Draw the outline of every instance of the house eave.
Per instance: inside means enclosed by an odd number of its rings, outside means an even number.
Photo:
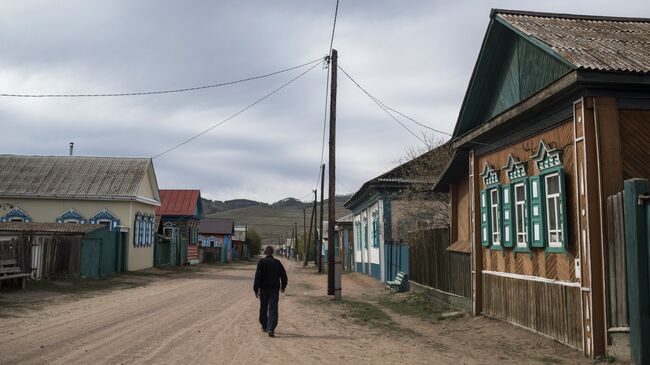
[[[84,196],[58,195],[44,195],[23,193],[13,193],[11,194],[0,194],[0,197],[4,198],[27,199],[33,199],[37,200],[40,199],[47,200],[45,199],[60,200],[72,200],[95,201],[136,201],[155,206],[159,206],[160,202],[152,199],[140,196],[94,196],[90,195]]]

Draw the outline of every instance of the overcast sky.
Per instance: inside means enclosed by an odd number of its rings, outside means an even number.
[[[189,87],[217,83],[271,72],[317,59],[328,53],[335,1],[259,1],[3,1],[0,5],[0,93],[85,93],[130,92]],[[341,0],[334,44],[339,53],[339,64],[384,103],[433,127],[451,133],[489,20],[490,8],[496,8],[618,16],[650,17],[649,1],[375,1]],[[271,202],[287,197],[307,198],[316,183],[321,153],[321,141],[325,102],[326,71],[318,66],[294,83],[234,119],[187,144],[154,160],[160,188],[200,188],[204,197],[222,200],[245,198]],[[69,141],[75,141],[75,154],[99,156],[154,156],[230,116],[300,73],[304,69],[242,84],[180,94],[111,98],[39,99],[0,98],[0,133],[3,143],[2,154],[66,155]],[[365,181],[395,166],[408,148],[422,143],[394,122],[339,72],[337,148],[337,193],[353,192]],[[405,121],[418,136],[427,130]]]

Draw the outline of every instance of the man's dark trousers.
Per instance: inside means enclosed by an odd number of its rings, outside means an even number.
[[[260,289],[260,308],[259,319],[261,326],[269,332],[274,332],[278,322],[278,314],[279,288],[272,288],[268,289]]]

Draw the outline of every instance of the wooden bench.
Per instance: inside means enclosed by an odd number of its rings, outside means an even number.
[[[21,269],[18,265],[17,260],[13,259],[4,259],[0,261],[0,285],[3,280],[17,279],[21,280],[21,288],[25,289],[26,281],[27,277],[31,277],[31,273],[23,273]]]
[[[408,275],[403,272],[399,271],[394,281],[387,281],[386,283],[392,292],[402,292],[408,290]]]

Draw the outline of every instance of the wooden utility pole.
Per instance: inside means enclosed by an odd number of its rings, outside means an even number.
[[[294,222],[294,239],[293,243],[294,251],[294,260],[297,261],[298,261],[298,253],[297,249],[298,245],[298,233],[297,222]]]
[[[319,228],[320,226],[318,237],[317,250],[318,272],[322,274],[323,270],[322,244],[324,234],[323,228],[324,212],[324,180],[325,164],[322,164],[321,169],[321,186],[320,213]]]
[[[336,257],[335,236],[335,220],[336,222],[335,211],[336,196],[335,187],[335,159],[336,155],[335,151],[336,143],[336,107],[337,85],[337,59],[338,55],[337,50],[332,48],[330,69],[331,79],[330,102],[329,142],[329,177],[328,182],[329,186],[328,199],[328,295],[334,295],[337,300],[341,299],[340,257]]]
[[[314,226],[314,216],[316,211],[317,191],[313,190],[314,194],[314,198],[311,216],[310,219],[310,227],[308,239],[305,242],[305,255],[304,266],[308,266],[308,261],[309,247],[310,247],[312,243],[311,239],[312,235],[312,230]]]
[[[306,208],[303,208],[303,238],[305,249],[303,253],[305,257],[304,261],[307,262],[307,243],[306,224]]]

